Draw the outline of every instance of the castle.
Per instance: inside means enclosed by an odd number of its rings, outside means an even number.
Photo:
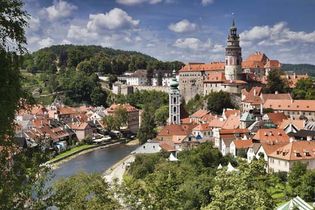
[[[182,68],[179,72],[179,86],[181,94],[186,102],[193,98],[197,94],[202,95],[206,95],[212,92],[220,91],[220,90],[236,94],[240,94],[243,88],[250,86],[256,82],[261,83],[265,80],[266,75],[273,69],[280,69],[281,66],[278,60],[271,60],[264,54],[260,52],[250,55],[244,62],[242,59],[242,49],[240,46],[240,38],[237,32],[237,28],[234,19],[232,25],[230,28],[227,40],[227,45],[225,49],[225,62],[197,63],[189,63]]]

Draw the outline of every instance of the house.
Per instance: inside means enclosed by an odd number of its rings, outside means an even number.
[[[192,123],[193,122],[198,123],[202,122],[204,117],[207,116],[208,116],[209,112],[209,111],[201,109],[197,111],[191,115],[189,117]]]
[[[195,143],[196,138],[192,135],[191,136],[193,128],[197,126],[198,125],[192,124],[185,124],[183,125],[171,124],[165,126],[159,131],[157,137],[155,138],[161,141],[165,141],[174,143],[177,150],[182,150],[183,148],[188,146],[188,144],[195,144],[196,142]]]
[[[118,108],[122,108],[126,110],[128,114],[127,127],[127,129],[133,133],[137,133],[138,130],[140,125],[139,118],[139,110],[131,105],[129,104],[112,104],[110,107],[105,110],[105,114],[108,115],[113,115]]]
[[[236,112],[234,113],[230,115],[229,114],[223,126],[222,125],[222,129],[236,129],[240,127],[240,116],[239,112]]]
[[[202,139],[206,140],[204,139],[210,139],[208,138],[212,137],[212,131],[211,126],[210,128],[208,124],[201,124],[197,125],[197,126],[193,128],[192,133],[196,138],[196,139],[200,140]]]
[[[261,114],[263,112],[262,108],[266,108],[262,106],[266,101],[270,99],[287,100],[292,100],[292,98],[290,94],[288,93],[280,93],[276,92],[273,94],[266,94],[262,93],[262,88],[260,87],[254,87],[249,91],[248,91],[245,89],[244,88],[241,92],[241,107],[243,112],[248,111],[255,110],[253,109],[260,110]]]
[[[244,112],[241,117],[240,120],[240,128],[245,129],[243,128],[247,128],[251,125],[256,121],[256,117],[252,114],[249,112]]]
[[[294,163],[299,162],[306,163],[307,165],[307,169],[315,169],[315,141],[293,141],[295,142],[291,142],[286,145],[279,148],[277,150],[270,154],[268,163],[270,172],[281,172],[279,171],[289,172],[291,169]]]
[[[240,157],[247,158],[247,151],[251,146],[253,144],[252,140],[242,140],[236,139],[238,140],[234,140],[230,145],[230,152],[234,157],[238,156]]]
[[[247,139],[247,134],[248,136],[249,132],[247,129],[221,129],[219,132],[219,138],[215,138],[215,146],[220,150],[223,155],[226,155],[230,153],[230,146],[232,142],[233,141],[237,139]]]
[[[306,125],[306,121],[304,120],[299,120],[285,119],[287,120],[283,120],[279,126],[279,128],[284,130],[287,134],[290,133],[295,133],[302,129],[304,129],[305,125]]]
[[[77,122],[75,123],[69,123],[68,125],[71,130],[73,130],[76,135],[78,140],[81,141],[84,139],[89,138],[87,137],[92,137],[93,133],[93,129],[88,123],[84,122],[85,123]]]
[[[126,77],[126,83],[127,85],[136,86],[140,86],[149,85],[148,74],[147,70],[143,69],[138,69],[140,70],[137,70],[129,76]]]
[[[287,119],[286,115],[283,114],[285,113],[281,113],[281,112],[279,113],[268,113],[264,115],[263,114],[262,120],[267,121],[269,121],[278,126],[282,123],[282,121]]]
[[[160,152],[162,148],[160,146],[160,142],[155,140],[149,140],[144,144],[139,146],[137,149],[130,153],[135,154],[149,154],[156,153]]]
[[[247,151],[247,161],[250,162],[255,158],[256,158],[256,155],[261,145],[262,144],[258,143],[253,142],[249,147]]]
[[[289,118],[294,119],[302,119],[306,118],[309,120],[315,120],[315,100],[287,100],[273,99],[270,99],[266,100],[263,106],[265,109],[269,108],[273,110],[275,111],[273,112],[282,112]]]
[[[306,130],[302,129],[303,130],[300,130],[296,132],[289,133],[288,135],[295,140],[302,140],[311,141],[315,140],[315,131],[310,130]]]
[[[307,79],[309,78],[308,74],[301,75],[297,75],[295,72],[292,74],[287,73],[286,75],[281,75],[282,80],[283,79],[286,79],[288,82],[289,87],[291,88],[295,88],[297,84],[298,81],[302,79]]]
[[[253,138],[254,143],[255,142],[262,143],[274,144],[283,143],[288,143],[289,141],[289,136],[281,129],[259,129]]]

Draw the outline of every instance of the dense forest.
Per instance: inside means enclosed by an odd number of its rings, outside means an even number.
[[[119,75],[127,71],[134,71],[138,69],[146,69],[179,70],[184,64],[178,61],[170,62],[162,62],[150,56],[134,51],[126,51],[92,45],[90,46],[66,45],[57,45],[41,49],[31,54],[28,54],[24,56],[23,68],[32,73],[41,72],[54,73],[65,70],[74,68],[85,71],[86,73],[97,72],[104,74],[110,74]]]
[[[296,73],[297,74],[306,74],[306,73],[310,75],[311,76],[315,76],[315,65],[309,64],[282,64],[282,70],[287,71],[292,71]]]

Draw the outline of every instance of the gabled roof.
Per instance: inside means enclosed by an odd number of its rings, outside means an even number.
[[[264,108],[271,108],[275,110],[279,110],[296,111],[307,111],[314,112],[315,110],[315,100],[279,100],[268,99],[264,104]]]
[[[231,116],[232,115],[240,115],[240,110],[234,109],[224,109],[223,111],[223,115],[227,118]]]
[[[114,113],[116,109],[118,109],[120,107],[124,108],[124,110],[125,108],[127,112],[133,112],[140,111],[131,105],[127,103],[128,104],[113,104],[108,108],[105,110],[109,113]]]
[[[274,144],[262,143],[261,146],[267,155],[268,156],[278,149],[279,148],[288,144],[289,143],[282,143]]]
[[[189,63],[180,69],[179,72],[188,72],[205,71],[215,71],[224,70],[225,66],[225,63],[223,62],[214,62],[210,63],[206,63],[208,64],[202,63]]]
[[[239,149],[245,149],[249,148],[252,144],[253,143],[252,140],[235,140],[233,141],[234,143],[236,148]]]
[[[283,100],[292,100],[292,98],[290,94],[291,93],[280,93],[270,94],[266,94],[262,93],[261,96],[263,102],[265,102],[270,99]]]
[[[268,117],[270,121],[279,126],[282,122],[282,121],[287,119],[286,115],[283,115],[285,114],[281,112],[279,113],[268,113],[266,114]]]
[[[195,131],[210,131],[211,129],[211,127],[209,127],[209,124],[200,124],[198,125],[194,128],[192,129]]]
[[[221,118],[216,118],[212,119],[209,123],[209,126],[213,128],[222,128],[225,123],[225,121]]]
[[[159,144],[160,147],[164,150],[168,152],[171,152],[176,151],[175,146],[175,144],[171,141],[160,141]]]
[[[234,115],[230,115],[227,119],[222,127],[222,129],[235,129],[239,128],[240,124],[240,115],[232,114]]]
[[[241,101],[248,103],[259,104],[261,103],[260,93],[261,95],[262,87],[253,87],[249,92],[245,89],[242,89],[242,94],[244,97],[245,98]]]
[[[253,138],[255,140],[261,141],[259,142],[261,143],[265,143],[274,144],[281,143],[285,143],[289,142],[289,136],[281,129],[259,129]]]
[[[294,141],[296,142],[291,142],[284,146],[277,149],[277,150],[270,154],[270,156],[275,158],[287,160],[304,160],[315,159],[315,142],[313,141]]]
[[[284,129],[291,124],[295,126],[294,127],[300,130],[304,128],[306,122],[304,121],[306,120],[298,120],[288,119],[284,119],[279,126],[280,129]]]
[[[182,125],[170,124],[172,125],[167,125],[162,128],[162,129],[158,134],[158,136],[170,136],[177,135],[182,136],[189,135],[194,127],[196,127],[196,125],[191,125],[193,124],[187,125]]]
[[[201,109],[197,111],[190,116],[190,118],[201,118],[208,114],[209,112],[209,111]]]

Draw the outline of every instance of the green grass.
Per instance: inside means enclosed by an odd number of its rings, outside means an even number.
[[[52,162],[57,161],[65,157],[70,156],[75,153],[82,150],[90,148],[95,147],[95,145],[80,145],[82,146],[78,146],[64,152],[59,154],[59,155],[56,156],[52,159],[49,161]]]

